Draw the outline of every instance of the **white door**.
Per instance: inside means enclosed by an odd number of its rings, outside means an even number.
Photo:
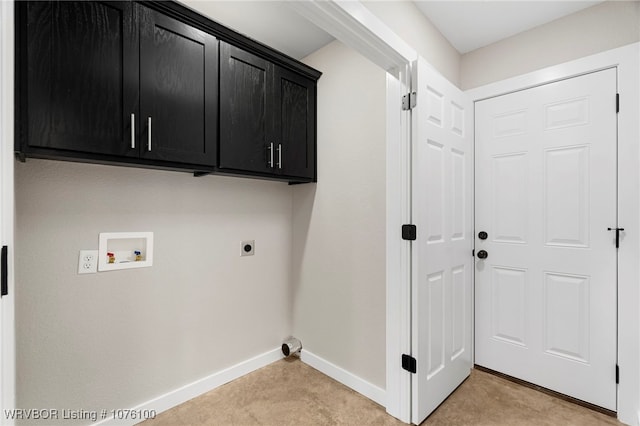
[[[7,281],[9,294],[0,298],[0,424],[7,425],[14,423],[5,414],[5,410],[11,409],[15,407],[14,307],[12,262],[13,234],[13,196],[14,192],[13,167],[13,116],[14,50],[13,41],[14,21],[13,2],[7,1],[0,1],[0,246],[8,246],[8,268]]]
[[[609,69],[482,101],[476,103],[476,120],[475,325],[475,360],[477,364],[611,410],[616,410],[616,258],[615,233],[607,230],[617,226],[617,168],[616,69]],[[483,260],[477,257],[482,249],[489,255]],[[479,238],[479,232],[487,232],[486,240]]]
[[[412,245],[412,354],[417,362],[416,374],[412,378],[412,422],[419,425],[471,372],[471,285],[473,272],[472,243],[473,140],[472,106],[460,90],[431,68],[424,60],[420,59],[412,71],[412,86],[417,95],[417,105],[412,111],[412,220],[417,228],[417,238]]]

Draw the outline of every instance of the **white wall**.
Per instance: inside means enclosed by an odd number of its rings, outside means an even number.
[[[385,264],[386,246],[385,236],[386,220],[386,72],[337,40],[301,60],[323,72],[318,87],[318,182],[316,186],[302,186],[294,188],[293,268],[294,310],[294,334],[302,340],[305,349],[380,388],[385,389],[386,363],[386,276]],[[363,2],[373,13],[452,81],[458,83],[460,55],[411,2]]]
[[[422,13],[412,1],[363,1],[364,5],[380,19],[393,31],[413,48],[447,79],[456,85],[460,85],[460,63],[461,57],[459,53],[430,21]]]
[[[214,20],[247,36],[264,43],[296,59],[306,56],[309,51],[305,48],[318,49],[332,41],[333,37],[301,18],[294,10],[290,8],[287,1],[265,0],[179,0],[185,5]],[[288,23],[278,29],[278,37],[273,37],[273,20]]]
[[[302,340],[305,349],[380,387],[385,388],[385,95],[386,73],[351,49],[336,40],[303,60],[324,73],[318,85],[318,184],[294,187],[293,266],[294,334]]]
[[[210,176],[197,179],[181,173],[35,160],[16,165],[16,249],[19,407],[128,408],[277,346],[292,331],[308,350],[381,388],[385,387],[385,72],[339,42],[333,42],[303,60],[324,72],[318,87],[318,184],[290,187],[282,183]],[[582,57],[596,44],[602,50],[635,37],[630,25],[638,15],[638,3],[601,5],[565,19],[569,29],[555,22],[507,40],[460,57],[412,4],[404,2],[397,6],[373,2],[366,5],[451,81],[469,87],[500,79],[571,58],[577,50]],[[96,248],[99,231],[155,231],[155,255],[153,268],[78,276],[76,271],[78,250]],[[256,257],[239,257],[239,240],[257,239]],[[602,44],[589,33],[609,34]],[[520,52],[526,52],[527,62],[521,61]]]
[[[28,159],[26,163],[16,163],[16,240],[17,404],[19,408],[99,409],[128,408],[277,347],[291,332],[291,257],[292,189],[285,183],[212,176],[197,178],[185,173]],[[83,275],[77,275],[78,250],[97,248],[99,231],[151,231],[155,232],[154,265],[148,268]],[[252,257],[240,257],[240,240],[256,239],[256,254]]]
[[[29,159],[26,164],[16,164],[16,278],[18,407],[92,409],[129,408],[279,346],[283,339],[292,333],[291,247],[292,241],[292,188],[285,183],[213,176],[199,178],[183,173]],[[155,233],[154,266],[150,268],[77,276],[78,250],[97,248],[98,232],[151,231]],[[252,257],[240,257],[240,240],[256,239],[256,254]],[[210,2],[186,1],[189,6],[211,16],[216,10]],[[225,16],[216,19],[223,24],[234,16]]]
[[[486,84],[583,57],[636,42],[640,40],[640,1],[607,1],[597,5],[468,53],[462,56],[460,75],[461,88],[465,90]]]

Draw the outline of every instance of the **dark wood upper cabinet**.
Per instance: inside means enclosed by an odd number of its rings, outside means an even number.
[[[280,67],[276,67],[274,79],[275,83],[274,103],[276,138],[277,143],[276,152],[277,156],[276,165],[278,172],[284,175],[311,179],[315,180],[316,166],[315,152],[316,146],[315,120],[316,114],[316,83]]]
[[[222,41],[220,47],[220,168],[238,172],[253,172],[276,177],[289,177],[293,180],[311,181],[315,179],[315,81],[273,64],[259,57]]]
[[[273,64],[257,56],[224,42],[220,42],[220,159],[219,164],[220,168],[263,173],[269,172],[270,140],[271,129],[273,124],[268,117],[271,107],[268,102],[270,98],[269,93],[273,71]]]
[[[83,154],[109,155],[88,159],[114,161],[126,156],[131,162],[150,161],[142,164],[165,167],[213,170],[217,162],[218,42],[214,36],[142,5],[131,2],[64,1],[60,2],[35,1],[26,3],[26,27],[22,36],[26,41],[26,78],[20,85],[27,95],[22,116],[28,118],[21,150],[35,156],[84,158]]]
[[[16,1],[16,151],[19,158],[34,157],[192,171],[198,174],[221,173],[298,182],[315,182],[316,82],[320,75],[318,71],[214,22],[175,2],[167,1]]]
[[[216,166],[217,119],[218,47],[216,37],[148,8],[140,6],[140,86],[141,156],[145,158],[193,164]]]
[[[23,10],[26,14],[26,80],[22,87],[26,92],[28,111],[22,130],[30,147],[35,147],[123,156],[138,156],[129,148],[127,137],[131,130],[130,114],[137,110],[139,63],[137,54],[138,34],[133,22],[133,4],[128,2],[98,2],[66,1],[62,2],[29,2]]]

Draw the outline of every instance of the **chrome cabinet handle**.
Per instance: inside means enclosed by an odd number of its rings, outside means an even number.
[[[131,113],[131,148],[134,149],[135,149],[135,114],[133,113]]]
[[[148,151],[150,152],[152,149],[152,118],[150,117],[148,117]]]
[[[282,144],[278,144],[278,149],[277,147],[278,155],[278,161],[277,165],[278,169],[282,169]]]
[[[272,168],[274,167],[274,152],[273,154],[274,144],[272,143],[270,143],[269,148],[269,159],[270,157],[268,164],[269,167]]]

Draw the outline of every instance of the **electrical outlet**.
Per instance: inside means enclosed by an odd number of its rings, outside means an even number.
[[[79,254],[78,270],[78,274],[97,273],[98,257],[98,250],[81,250]]]
[[[241,256],[253,256],[255,253],[255,240],[247,240],[241,242]]]

